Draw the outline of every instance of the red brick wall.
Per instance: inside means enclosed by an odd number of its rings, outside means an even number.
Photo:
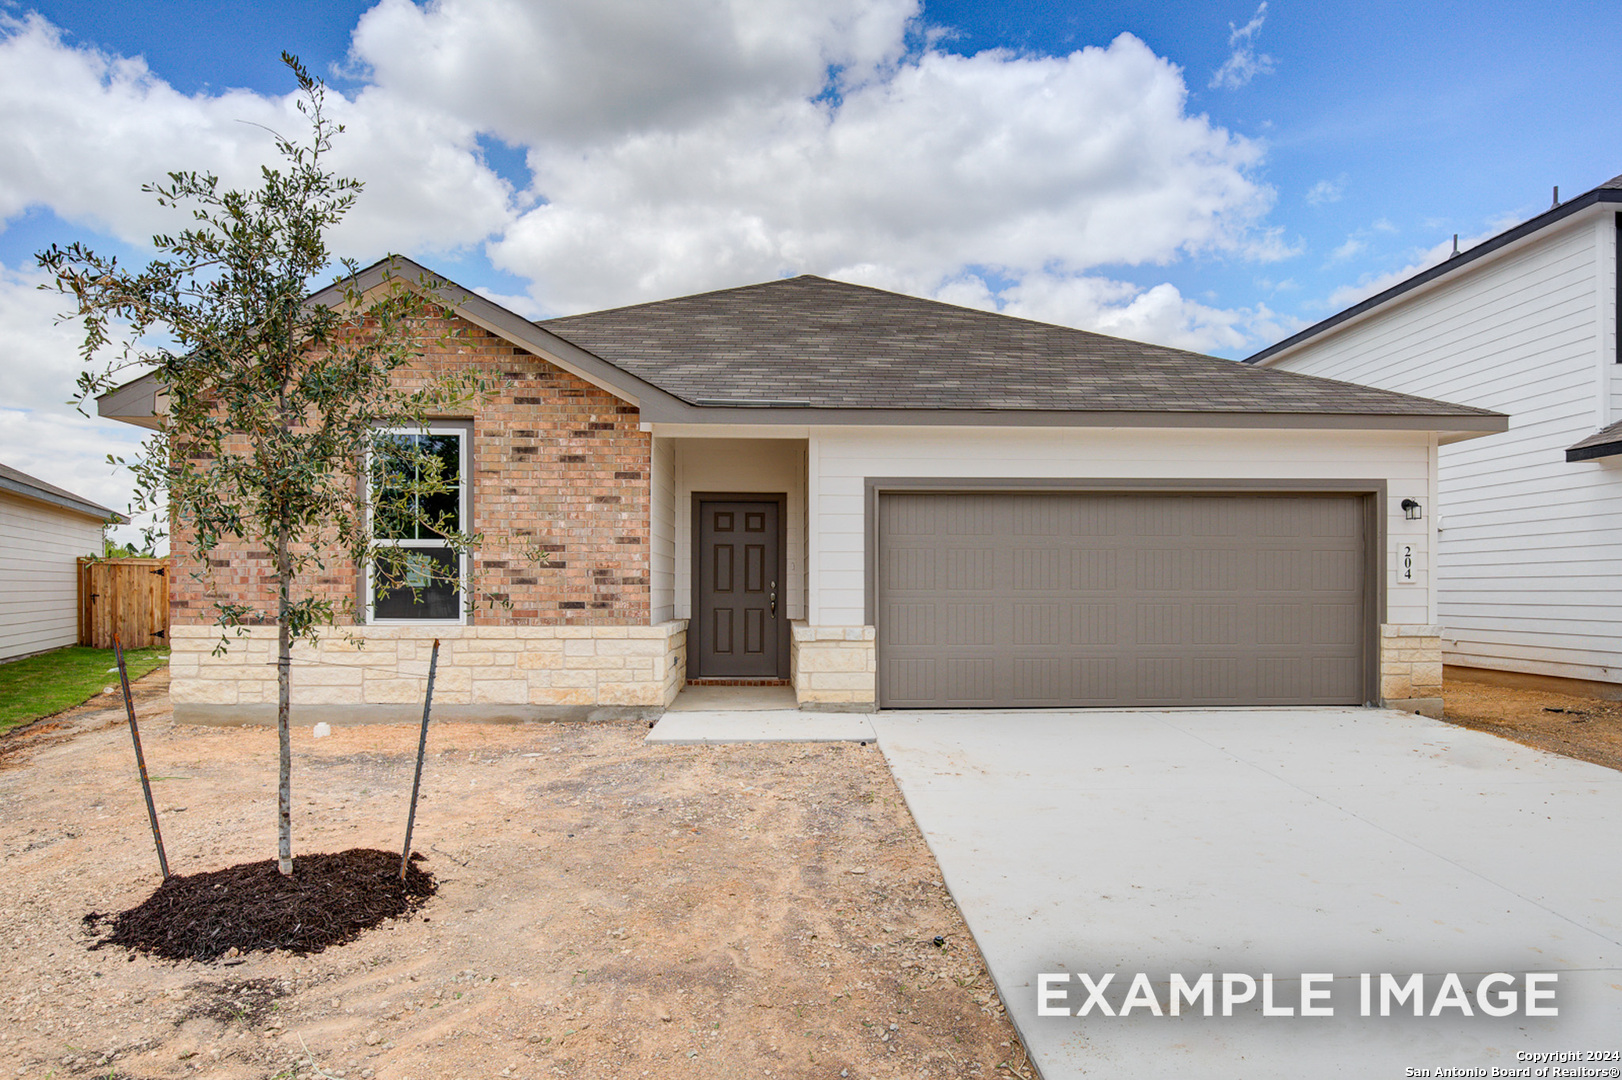
[[[638,409],[457,316],[422,323],[420,363],[401,373],[401,384],[419,383],[424,375],[473,367],[487,373],[494,395],[466,411],[474,426],[470,458],[472,532],[484,532],[486,542],[474,553],[475,588],[510,605],[481,603],[472,620],[479,625],[644,624],[649,620],[650,436],[640,431]],[[172,580],[172,620],[179,625],[214,622],[213,601],[220,598],[255,604],[273,620],[274,596],[268,577],[273,565],[262,544],[225,543],[212,553],[208,585],[197,582],[183,534],[175,537],[176,565]],[[308,586],[338,600],[358,596],[356,569],[335,556],[323,571],[309,573]],[[526,547],[547,551],[549,562],[539,565],[525,556]]]

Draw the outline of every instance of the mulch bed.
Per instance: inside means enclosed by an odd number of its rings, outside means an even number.
[[[340,852],[295,857],[293,876],[282,876],[274,859],[168,879],[141,905],[115,915],[91,912],[82,921],[93,932],[106,922],[110,931],[90,948],[118,945],[165,959],[211,961],[229,952],[285,950],[302,955],[351,941],[386,920],[414,914],[438,888],[432,874],[416,865],[423,857],[414,853],[404,884],[399,879],[399,853],[358,848]]]

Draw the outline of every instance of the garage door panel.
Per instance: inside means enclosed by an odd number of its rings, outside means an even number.
[[[1188,587],[1190,560],[1188,552],[1173,548],[1141,548],[1136,552],[1134,585],[1141,591],[1185,591]]]
[[[994,704],[996,700],[996,662],[988,658],[958,657],[945,667],[946,676],[943,691],[947,700],[984,705]]]
[[[1189,641],[1193,646],[1236,645],[1242,640],[1241,623],[1241,605],[1237,603],[1224,604],[1197,602],[1192,605],[1190,612],[1191,626]]]
[[[1247,552],[1229,549],[1196,549],[1190,553],[1191,565],[1191,588],[1198,591],[1235,592],[1254,580],[1253,561]]]
[[[890,639],[897,647],[930,646],[948,643],[942,640],[943,635],[950,632],[949,624],[939,616],[937,603],[893,603],[886,606],[885,616],[890,626]]]
[[[929,658],[905,658],[885,661],[883,673],[888,687],[897,700],[910,703],[933,702],[941,696],[943,688],[937,685],[937,661]]]
[[[1109,646],[1117,644],[1122,640],[1117,628],[1120,616],[1118,605],[1099,603],[1071,604],[1069,613],[1070,623],[1069,644],[1076,646]]]
[[[1110,705],[1120,700],[1122,693],[1119,676],[1120,664],[1115,657],[1099,658],[1078,658],[1073,660],[1070,667],[1072,692],[1070,700],[1080,704],[1095,705]],[[1055,702],[1062,705],[1068,702]]]
[[[998,549],[991,547],[948,547],[942,553],[941,587],[950,592],[995,592],[998,588]]]
[[[886,552],[884,570],[896,589],[903,591],[932,591],[944,584],[937,578],[937,566],[940,553],[933,549],[899,544]]]
[[[1246,683],[1245,666],[1237,656],[1208,658],[1191,658],[1190,663],[1189,693],[1192,698],[1207,701],[1237,704],[1241,701]]]
[[[1256,643],[1260,645],[1285,645],[1306,640],[1308,632],[1308,612],[1305,604],[1258,603],[1256,607]]]
[[[1368,629],[1363,591],[1363,508],[1359,496],[1308,496],[992,493],[885,495],[879,500],[878,627],[880,700],[887,707],[1286,704],[1355,704],[1363,700]]]
[[[1359,577],[1360,565],[1359,553],[1347,550],[1329,549],[1319,549],[1312,552],[1311,562],[1314,591],[1331,593],[1348,591],[1354,588]]]
[[[1358,644],[1357,605],[1320,602],[1313,605],[1311,612],[1312,633],[1309,640],[1315,646],[1341,646],[1355,651]]]
[[[1141,646],[1176,645],[1185,640],[1186,632],[1183,625],[1186,608],[1181,604],[1165,603],[1161,604],[1139,604],[1136,608],[1136,625],[1135,643]]]
[[[1065,613],[1063,606],[1057,603],[1044,603],[1014,602],[1012,606],[1013,625],[1012,630],[1012,639],[1015,645],[1042,645],[1065,641],[1062,626]]]

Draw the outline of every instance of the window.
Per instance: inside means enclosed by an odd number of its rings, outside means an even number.
[[[470,433],[465,428],[433,426],[428,429],[384,432],[385,452],[374,456],[372,464],[371,528],[376,546],[400,549],[401,558],[378,558],[367,569],[367,605],[370,622],[422,621],[455,622],[463,621],[463,589],[467,577],[466,552],[458,553],[445,535],[466,532],[467,512],[466,463]]]

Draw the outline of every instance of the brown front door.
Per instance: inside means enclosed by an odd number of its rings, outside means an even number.
[[[698,636],[694,676],[713,678],[776,678],[780,673],[783,580],[780,562],[780,509],[777,501],[704,501],[699,501],[698,570],[695,591]]]

